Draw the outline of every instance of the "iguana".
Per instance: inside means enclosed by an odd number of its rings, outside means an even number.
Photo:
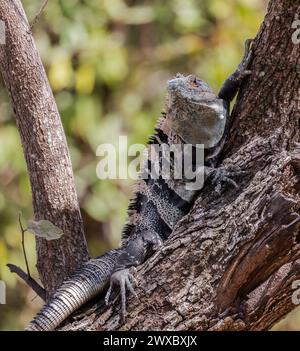
[[[188,190],[186,184],[191,180],[170,178],[166,179],[161,175],[157,177],[143,177],[139,180],[135,197],[128,208],[128,222],[123,232],[121,248],[110,251],[102,256],[92,259],[85,263],[65,281],[28,326],[26,330],[54,330],[70,315],[77,309],[92,298],[108,289],[105,299],[108,303],[114,285],[120,285],[122,317],[126,312],[126,289],[135,294],[133,284],[134,278],[128,269],[142,263],[169,237],[175,225],[184,215],[188,213],[199,190]],[[217,96],[207,84],[193,75],[184,76],[178,75],[168,82],[165,110],[157,125],[155,133],[150,140],[148,148],[154,144],[182,144],[203,144],[205,152],[205,165],[194,164],[194,169],[204,169],[208,175],[213,175],[213,182],[219,185],[221,181],[228,181],[234,184],[230,172],[223,168],[213,168],[216,158],[223,145],[230,122],[229,105],[239,89],[242,79],[251,72],[247,70],[251,56],[251,40],[245,43],[245,53],[242,61],[235,72],[226,80]],[[147,159],[144,163],[141,171],[142,175],[149,175],[155,162],[161,167],[163,161],[161,153],[157,153],[155,159]],[[169,157],[170,168],[174,167],[174,157]]]

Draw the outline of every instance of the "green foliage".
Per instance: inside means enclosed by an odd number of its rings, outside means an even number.
[[[266,2],[261,0],[167,0],[163,1],[109,0],[51,0],[48,4],[42,16],[34,28],[34,36],[50,81],[59,109],[67,137],[74,169],[78,194],[82,209],[91,255],[97,255],[118,244],[129,198],[131,181],[123,180],[98,180],[96,176],[96,165],[99,160],[96,156],[97,146],[102,143],[116,143],[120,135],[129,135],[129,143],[145,143],[152,131],[163,105],[166,81],[176,73],[195,73],[217,90],[225,78],[236,66],[242,56],[244,40],[255,36],[265,12]],[[21,249],[21,234],[18,227],[18,213],[22,210],[24,221],[33,217],[29,182],[19,137],[5,89],[1,86],[0,93],[0,278],[6,281],[8,305],[0,307],[0,329],[21,329],[39,307],[37,299],[31,302],[35,294],[7,270],[6,263],[10,262],[25,267]],[[32,274],[37,278],[34,237],[26,234],[26,248]],[[29,21],[33,19],[41,5],[42,0],[23,0]]]

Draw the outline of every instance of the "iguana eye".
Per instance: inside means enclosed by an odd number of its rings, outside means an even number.
[[[194,87],[198,87],[199,86],[197,78],[195,77],[192,82],[192,84]]]

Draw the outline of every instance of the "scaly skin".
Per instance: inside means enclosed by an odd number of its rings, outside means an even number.
[[[114,270],[114,266],[119,255],[118,250],[113,250],[98,258],[92,259],[85,263],[78,271],[74,272],[70,278],[66,280],[63,284],[54,294],[50,301],[40,311],[32,322],[28,326],[25,330],[38,331],[48,331],[53,330],[59,325],[72,313],[95,296],[102,292],[106,287]]]

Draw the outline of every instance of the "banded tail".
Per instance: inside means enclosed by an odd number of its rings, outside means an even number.
[[[26,329],[28,331],[50,331],[55,329],[69,316],[80,307],[105,289],[113,272],[116,261],[119,256],[119,252],[117,250],[113,250],[98,258],[92,259],[85,263],[68,279],[63,283],[61,287],[57,289],[50,301],[44,305],[33,321],[32,320]]]

